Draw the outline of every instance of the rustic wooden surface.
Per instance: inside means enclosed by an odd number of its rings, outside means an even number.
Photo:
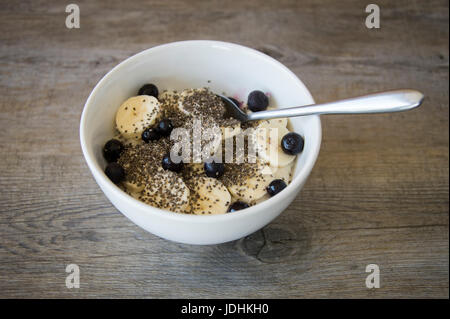
[[[366,1],[162,1],[76,1],[81,11],[81,29],[65,28],[65,2],[57,1],[3,1],[0,10],[0,298],[181,297],[372,298],[449,297],[449,235],[449,92],[448,1],[375,1],[381,8],[381,28],[369,30],[364,26]],[[185,39],[213,39],[234,42],[256,48],[278,59],[302,78],[318,102],[387,89],[409,87],[423,91],[428,98],[420,109],[401,114],[369,116],[323,116],[323,144],[318,161],[306,185],[294,203],[277,219],[262,230],[244,239],[220,245],[201,247],[168,242],[138,228],[118,212],[105,197],[91,176],[81,154],[78,131],[79,120],[85,100],[97,81],[110,69],[128,56],[155,45]],[[81,271],[81,288],[69,290],[65,285],[65,266],[71,263],[79,264]],[[381,289],[365,288],[365,266],[372,263],[378,264],[381,272]]]

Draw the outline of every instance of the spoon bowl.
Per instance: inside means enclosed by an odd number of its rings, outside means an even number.
[[[221,98],[224,103],[226,109],[225,118],[229,118],[231,117],[236,119],[240,121],[241,122],[245,122],[249,120],[248,118],[248,114],[246,113],[228,97],[218,94],[215,95]]]

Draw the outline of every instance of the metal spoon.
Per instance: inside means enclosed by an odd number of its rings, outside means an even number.
[[[226,97],[217,94],[224,102],[227,109],[227,116],[235,118],[242,122],[267,119],[291,117],[321,114],[349,114],[372,113],[397,112],[409,110],[419,106],[425,97],[420,91],[409,89],[402,89],[382,92],[346,99],[325,103],[264,111],[255,112],[247,114],[240,109],[233,101]]]

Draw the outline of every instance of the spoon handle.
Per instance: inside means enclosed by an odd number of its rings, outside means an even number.
[[[319,114],[349,114],[372,113],[394,112],[405,111],[417,107],[422,103],[424,96],[421,92],[410,89],[402,89],[382,92],[346,99],[326,103],[303,106],[256,112],[249,114],[249,120],[258,120],[276,118],[301,116]]]

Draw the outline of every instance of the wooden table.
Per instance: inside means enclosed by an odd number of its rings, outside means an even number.
[[[365,8],[369,1],[188,1],[77,1],[81,12],[81,29],[66,29],[65,3],[45,1],[4,2],[0,8],[0,297],[6,298],[177,297],[328,298],[372,298],[449,297],[449,92],[448,1],[375,1],[381,7],[381,29],[365,28]],[[369,116],[324,116],[321,153],[308,182],[295,201],[281,216],[261,231],[238,241],[212,246],[190,246],[163,240],[138,228],[115,209],[105,197],[89,172],[80,149],[78,130],[83,105],[94,86],[105,73],[124,59],[142,50],[160,44],[185,39],[214,39],[238,43],[261,50],[282,62],[302,79],[318,103],[381,90],[406,87],[422,90],[427,96],[422,108],[405,113]],[[81,288],[66,289],[66,265],[76,263],[81,270]],[[378,264],[381,275],[381,288],[366,289],[367,264]]]

